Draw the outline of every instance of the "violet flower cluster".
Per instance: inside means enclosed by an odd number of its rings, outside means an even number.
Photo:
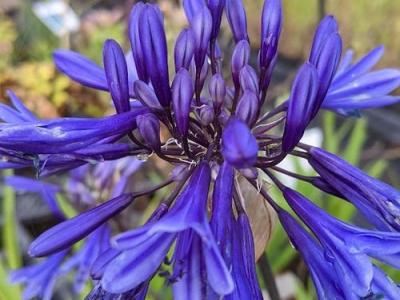
[[[87,164],[78,168],[71,170],[65,186],[61,186],[35,179],[18,176],[9,176],[5,178],[5,183],[19,192],[39,193],[51,212],[59,221],[64,221],[68,218],[58,204],[57,197],[66,197],[78,212],[95,207],[97,202],[105,201],[128,190],[129,179],[141,166],[143,162],[132,157],[127,157],[118,160],[105,162],[94,166]],[[51,255],[37,263],[11,272],[10,277],[12,283],[26,284],[23,293],[23,299],[30,299],[36,297],[45,300],[53,299],[55,286],[58,279],[66,278],[68,274],[73,273],[73,292],[77,294],[81,293],[90,278],[91,269],[97,258],[111,247],[110,241],[113,221],[111,220],[101,225],[86,237],[81,247],[77,250],[71,247]]]
[[[171,194],[161,201],[145,225],[114,235],[89,267],[96,286],[86,299],[144,299],[153,276],[164,275],[172,287],[174,299],[263,299],[256,273],[254,246],[249,217],[239,195],[235,178],[240,175],[247,179],[274,209],[293,244],[303,257],[314,282],[319,299],[400,299],[400,290],[375,263],[380,262],[400,269],[400,193],[392,187],[367,175],[335,155],[300,142],[305,130],[321,109],[329,109],[346,116],[358,115],[360,110],[397,103],[400,98],[389,94],[400,86],[400,71],[396,69],[371,70],[383,54],[383,48],[379,46],[354,63],[351,50],[342,55],[342,41],[335,18],[327,15],[316,29],[308,59],[299,69],[292,85],[289,98],[274,109],[266,98],[277,58],[279,40],[283,21],[281,0],[266,0],[262,9],[260,47],[256,66],[249,65],[251,50],[247,27],[246,13],[241,0],[184,0],[183,4],[189,25],[177,37],[174,50],[174,68],[169,67],[162,12],[155,4],[138,3],[132,9],[129,24],[130,51],[126,54],[115,40],[107,40],[104,46],[102,67],[73,51],[57,50],[53,56],[59,70],[82,85],[109,92],[117,113],[103,118],[64,118],[49,120],[38,120],[13,93],[9,93],[14,108],[1,105],[0,148],[2,168],[18,168],[33,167],[43,176],[76,168],[94,161],[114,160],[125,157],[154,155],[176,166],[170,178],[151,189],[135,192],[110,195],[111,199],[55,226],[42,234],[30,245],[29,253],[34,257],[50,256],[46,269],[52,269],[63,260],[67,250],[75,243],[87,237],[109,238],[103,227],[138,198],[168,186],[173,186]],[[286,186],[275,175],[283,169],[277,166],[286,156],[296,156],[309,162],[318,175],[313,177],[301,176],[283,170],[327,193],[335,195],[353,204],[371,225],[372,229],[366,229],[345,223],[328,214],[302,195]],[[266,174],[280,190],[298,219],[278,205],[257,182],[260,173]],[[235,46],[231,59],[226,58],[217,41],[224,11],[232,32]],[[222,72],[230,65],[230,77]],[[26,271],[24,277],[34,276],[35,272]]]

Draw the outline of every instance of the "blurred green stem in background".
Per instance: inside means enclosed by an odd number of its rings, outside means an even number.
[[[8,281],[7,269],[16,269],[22,266],[22,260],[18,242],[16,210],[16,199],[14,190],[10,187],[4,185],[3,190],[3,197],[2,201],[3,219],[2,237],[3,247],[5,255],[5,259],[0,260],[0,299],[21,299],[19,287],[10,285]],[[13,170],[3,170],[3,177],[13,175]]]
[[[5,186],[3,188],[3,218],[4,216],[3,235],[2,233],[4,247],[6,254],[6,260],[8,268],[15,269],[21,267],[22,262],[17,238],[18,234],[17,233],[16,205],[15,192],[11,187]],[[11,170],[6,170],[2,172],[4,176],[11,176],[14,172]]]

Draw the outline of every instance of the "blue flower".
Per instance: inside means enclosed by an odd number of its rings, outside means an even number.
[[[332,264],[334,269],[338,274],[337,279],[342,286],[347,286],[352,287],[348,290],[360,297],[367,297],[370,291],[374,276],[374,268],[370,258],[371,257],[393,266],[399,269],[400,241],[400,233],[374,231],[363,229],[347,224],[329,215],[298,193],[288,188],[284,188],[283,193],[288,203],[305,224],[312,230],[324,248],[324,254],[326,259]],[[347,290],[345,290],[347,299]]]
[[[207,279],[212,289],[220,295],[229,294],[233,288],[232,280],[217,247],[210,228],[205,210],[210,180],[210,167],[205,163],[201,163],[195,170],[185,189],[176,200],[176,202],[170,210],[162,215],[156,214],[146,225],[136,230],[119,235],[115,239],[116,248],[123,251],[108,264],[102,277],[102,287],[113,293],[121,293],[134,288],[152,277],[164,260],[173,242],[177,238],[177,244],[174,256],[174,274],[180,274],[185,273],[185,265],[194,258],[205,269]],[[197,272],[193,277],[185,278],[177,285],[184,289],[191,287],[194,280],[201,281]],[[187,293],[201,297],[203,287],[201,286]],[[143,255],[151,255],[151,260],[143,260]],[[180,294],[176,297],[186,299]],[[199,258],[199,253],[203,253],[203,257]],[[181,264],[182,259],[185,263]],[[173,277],[182,277],[176,275]],[[187,284],[183,283],[188,280]]]
[[[279,210],[279,217],[294,246],[301,254],[306,263],[314,282],[319,299],[361,299],[354,293],[353,286],[343,281],[339,280],[339,276],[335,276],[336,272],[333,263],[326,259],[325,249],[308,233],[304,230],[290,214],[285,211]],[[397,299],[400,295],[400,288],[391,281],[378,267],[373,266],[373,276],[370,291],[365,299],[374,295],[378,298],[383,296],[388,299]]]
[[[83,245],[78,251],[64,261],[59,270],[60,274],[65,274],[75,270],[73,287],[75,293],[81,292],[90,277],[90,272],[93,265],[96,260],[100,256],[108,249],[110,248],[110,239],[111,229],[106,223],[97,229],[91,234],[88,236]]]
[[[61,250],[52,250],[52,255],[44,261],[32,266],[15,271],[11,275],[11,280],[16,277],[15,282],[27,283],[24,293],[28,294],[32,293],[32,286],[28,281],[32,279],[28,276],[36,276],[39,280],[34,283],[36,289],[42,289],[46,297],[51,297],[54,287],[54,281],[58,278],[74,271],[74,293],[79,294],[89,279],[96,262],[101,258],[107,257],[107,253],[114,252],[110,245],[111,231],[110,224],[105,223],[95,228],[87,237],[80,248],[70,256],[66,255],[74,250],[68,244]],[[77,203],[86,207],[92,207],[96,205],[94,198],[101,192],[105,198],[108,190],[109,195],[120,195],[125,191],[129,177],[142,165],[140,161],[128,157],[120,160],[105,162],[95,167],[85,165],[70,172],[70,176],[67,183],[68,197],[72,203]],[[52,213],[62,221],[66,218],[64,214],[58,206],[55,194],[65,192],[60,186],[49,183],[18,176],[10,176],[5,178],[7,184],[13,186],[16,190],[40,193],[51,209]],[[22,280],[18,274],[24,275],[29,268],[35,271]],[[93,186],[85,186],[82,182],[91,182]],[[116,183],[113,178],[117,176],[121,179]]]
[[[383,54],[384,50],[383,45],[372,50],[352,65],[353,52],[348,50],[342,60],[334,77],[323,104],[323,108],[334,110],[343,115],[357,115],[359,110],[384,106],[399,102],[400,97],[388,95],[400,86],[400,69],[390,69],[390,68],[374,71],[370,70],[376,65]]]
[[[354,204],[363,215],[374,225],[380,230],[391,231],[400,231],[400,192],[389,185],[378,180],[366,174],[335,155],[318,148],[311,148],[310,152],[310,163],[314,168],[329,185],[340,192],[347,200]]]
[[[234,222],[231,234],[232,236],[232,274],[235,284],[235,288],[232,294],[225,297],[230,300],[249,299],[263,299],[260,287],[257,278],[255,262],[255,253],[253,236],[248,218],[245,213],[240,213],[237,220]]]
[[[352,286],[343,285],[342,287],[334,275],[334,271],[332,263],[326,260],[322,246],[300,226],[294,218],[288,213],[280,209],[279,213],[279,217],[282,224],[289,237],[291,242],[294,246],[301,254],[308,268],[314,283],[319,299],[344,299],[344,294],[351,295],[353,291],[348,291],[345,293],[342,292]]]
[[[67,118],[49,121],[32,121],[19,124],[12,123],[8,124],[1,124],[0,129],[0,135],[1,139],[0,146],[8,150],[17,151],[32,155],[37,154],[51,154],[70,153],[99,142],[105,143],[107,139],[125,135],[130,131],[136,128],[135,118],[147,110],[139,110],[123,113],[113,116],[98,119],[78,118]],[[25,143],[29,137],[31,144]]]
[[[58,204],[56,199],[56,195],[60,189],[58,186],[48,183],[46,183],[28,178],[19,176],[9,176],[5,178],[5,184],[6,184],[12,187],[17,191],[26,192],[32,192],[39,193],[42,197],[48,206],[50,210],[55,216],[61,220],[63,220],[65,217]]]
[[[26,284],[23,294],[23,299],[31,299],[35,297],[39,297],[44,300],[50,300],[52,297],[53,290],[57,279],[60,275],[59,269],[64,259],[68,253],[68,249],[55,254],[35,265],[26,267],[13,271],[10,275],[10,281],[13,283],[17,283]]]
[[[383,48],[377,48],[352,65],[352,52],[346,52],[340,63],[343,44],[338,24],[333,16],[323,18],[315,32],[308,60],[302,64],[293,82],[289,99],[277,107],[263,107],[278,57],[278,46],[284,20],[281,0],[265,0],[262,11],[260,48],[256,67],[252,64],[246,12],[242,0],[184,0],[183,5],[189,24],[178,36],[174,49],[174,72],[170,72],[163,16],[157,5],[138,2],[131,10],[128,30],[131,49],[126,54],[115,40],[106,40],[103,50],[103,67],[73,51],[56,50],[53,57],[59,70],[83,85],[109,93],[117,114],[100,118],[61,118],[42,120],[35,117],[11,91],[9,95],[14,108],[0,103],[0,168],[34,168],[39,177],[71,170],[67,187],[71,190],[70,201],[79,214],[52,227],[34,240],[28,250],[32,256],[51,256],[41,265],[42,274],[27,291],[32,295],[50,294],[48,286],[63,271],[77,269],[76,285],[79,289],[90,273],[96,285],[87,298],[144,299],[153,277],[162,274],[171,285],[175,299],[262,299],[262,294],[257,280],[253,235],[250,225],[250,218],[242,204],[235,178],[239,174],[248,180],[277,212],[291,240],[306,262],[320,299],[400,298],[398,288],[372,263],[371,258],[399,269],[400,237],[398,232],[400,211],[398,191],[388,185],[370,177],[332,154],[299,142],[305,131],[322,107],[347,116],[358,114],[358,110],[396,103],[400,98],[390,95],[400,84],[400,71],[396,69],[371,70],[383,53]],[[362,229],[335,219],[296,192],[289,189],[275,176],[276,171],[310,183],[320,190],[341,197],[356,207],[378,231]],[[149,195],[166,186],[174,186],[143,226],[133,229],[118,226],[117,235],[110,239],[109,224],[125,225],[126,214],[119,214],[141,196]],[[128,183],[132,174],[152,155],[172,165],[174,170],[169,178],[157,185],[133,192]],[[264,172],[283,193],[288,203],[312,232],[313,237],[288,213],[284,211],[257,181],[259,172]],[[230,64],[232,78],[226,78],[222,62],[222,50],[217,41],[224,10],[235,42]],[[21,189],[42,193],[52,209],[57,212],[54,196],[59,190],[48,184],[14,177],[7,180],[10,185],[24,185]],[[304,157],[320,175],[312,177],[282,169],[278,164],[289,155]],[[66,253],[75,242],[86,238],[85,245],[60,267]]]

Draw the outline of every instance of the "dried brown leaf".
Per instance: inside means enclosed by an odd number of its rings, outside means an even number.
[[[272,235],[273,230],[275,226],[277,218],[276,214],[272,207],[268,204],[259,192],[242,176],[238,176],[235,185],[239,192],[244,207],[249,218],[253,234],[255,249],[256,262],[264,251]]]

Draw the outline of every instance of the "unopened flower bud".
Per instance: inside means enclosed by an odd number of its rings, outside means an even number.
[[[259,100],[257,94],[250,90],[245,90],[245,91],[239,101],[236,110],[235,115],[240,119],[245,122],[251,127],[253,126],[257,118],[258,111],[259,105]]]
[[[150,108],[157,110],[161,110],[163,109],[154,92],[155,91],[151,89],[149,85],[144,82],[140,80],[138,80],[134,82],[134,91],[137,99],[144,105]]]
[[[257,159],[258,147],[257,140],[251,132],[249,128],[245,123],[240,120],[236,118],[231,118],[224,130],[222,136],[222,152],[225,160],[230,164],[235,167],[240,169],[252,167],[255,163]]]
[[[120,45],[115,41],[110,39],[105,41],[103,52],[103,58],[106,77],[112,99],[117,112],[118,113],[126,112],[130,110],[129,99],[129,92],[128,75],[127,66],[124,53]]]
[[[230,117],[227,112],[223,110],[218,116],[218,120],[221,125],[226,126],[224,125],[228,122]]]
[[[262,17],[261,40],[260,63],[260,67],[263,68],[268,69],[268,68],[276,55],[278,42],[282,27],[282,5],[281,0],[269,0],[264,2]]]
[[[320,51],[318,52],[316,57],[310,57],[310,61],[316,68],[318,72],[319,84],[319,88],[317,97],[318,105],[315,106],[313,113],[313,117],[316,115],[324,100],[336,72],[340,60],[342,49],[342,41],[340,36],[337,32],[331,34],[325,41],[323,45],[320,47]]]
[[[212,26],[212,17],[208,8],[204,7],[199,11],[198,11],[194,17],[192,23],[191,21],[192,29],[194,34],[195,42],[195,55],[194,53],[196,68],[198,69],[202,68],[207,52],[211,34]]]
[[[198,113],[200,121],[203,124],[201,125],[207,126],[212,123],[215,117],[215,113],[213,107],[209,105],[204,104],[199,108]]]
[[[192,78],[187,70],[182,68],[176,75],[173,82],[172,87],[172,103],[174,115],[176,123],[179,133],[183,136],[187,134],[189,126],[189,117],[192,100],[194,92],[193,82]]]
[[[148,71],[146,67],[142,45],[140,41],[139,32],[139,17],[145,6],[145,3],[140,2],[135,4],[131,12],[129,26],[129,37],[132,50],[132,53],[136,67],[138,76],[139,79],[145,82],[149,82],[149,76]]]
[[[239,88],[240,84],[240,72],[243,67],[248,64],[250,55],[250,46],[247,40],[241,40],[236,46],[233,52],[232,56],[231,65],[232,79],[236,88]]]
[[[213,102],[215,108],[219,108],[224,104],[226,93],[226,89],[225,82],[221,74],[217,72],[211,79],[209,85],[209,92]]]
[[[139,115],[136,119],[138,129],[146,144],[156,151],[159,151],[161,146],[160,135],[160,124],[158,119],[154,114],[148,113],[147,114]]]
[[[168,106],[171,98],[169,82],[169,78],[167,54],[167,47],[165,34],[162,22],[162,17],[161,12],[156,5],[148,4],[146,3],[139,16],[139,21],[137,25],[139,30],[139,34],[144,60],[144,62],[156,95],[160,102],[164,106]]]
[[[243,4],[242,0],[226,0],[226,12],[227,18],[229,23],[236,43],[242,40],[248,40],[247,27],[247,22],[246,13]]]
[[[241,85],[242,90],[250,90],[257,94],[259,93],[259,80],[255,70],[249,65],[245,65],[241,70],[239,74],[240,85]]]
[[[226,90],[226,94],[224,104],[225,107],[230,110],[232,107],[235,95],[235,89],[231,87],[228,87]]]
[[[212,28],[211,39],[216,39],[218,35],[220,28],[221,21],[222,15],[225,5],[226,0],[208,0],[208,6],[212,16],[212,19],[213,23]]]
[[[303,135],[305,130],[312,118],[312,115],[316,105],[318,105],[317,101],[318,81],[318,76],[316,68],[311,63],[306,63],[299,70],[294,81],[288,103],[288,108],[282,143],[282,150],[287,153],[294,149]]]
[[[175,69],[176,73],[182,68],[189,70],[191,61],[192,61],[194,55],[195,45],[195,40],[192,29],[184,29],[179,35],[176,42],[175,47],[174,55],[175,63]]]

